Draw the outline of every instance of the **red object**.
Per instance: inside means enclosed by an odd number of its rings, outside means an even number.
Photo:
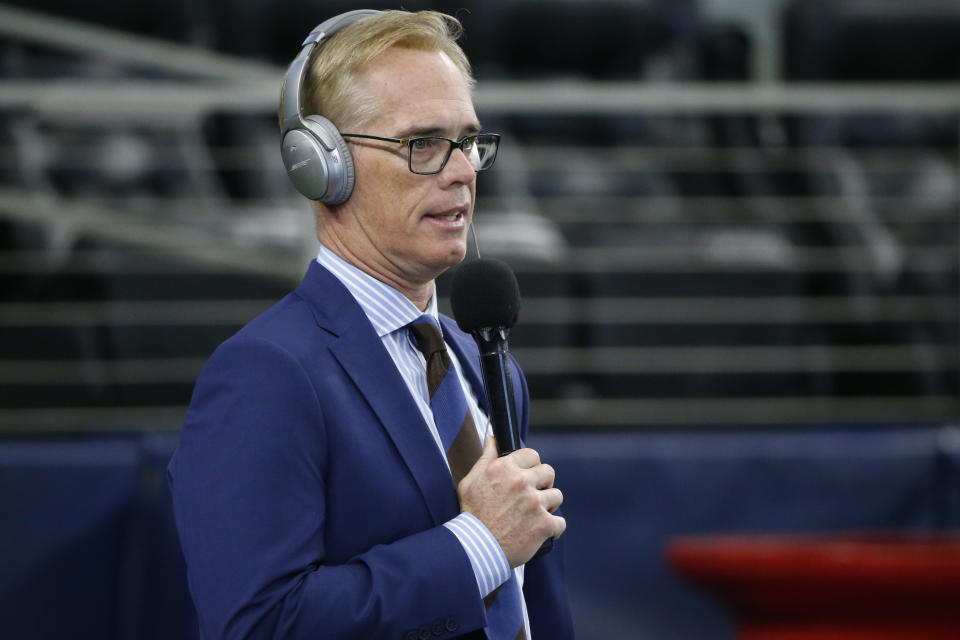
[[[666,549],[669,563],[690,580],[706,587],[728,605],[737,618],[739,640],[960,640],[960,535],[859,534],[853,535],[733,536],[687,537],[673,540]]]

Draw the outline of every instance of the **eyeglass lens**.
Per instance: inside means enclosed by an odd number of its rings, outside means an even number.
[[[462,144],[442,137],[427,137],[414,139],[409,142],[409,153],[410,167],[414,172],[432,173],[441,171],[455,146],[460,146],[476,172],[489,167],[495,158],[498,140],[494,135],[481,134],[464,138]]]

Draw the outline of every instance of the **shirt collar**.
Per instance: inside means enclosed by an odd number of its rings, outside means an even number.
[[[422,315],[429,315],[439,322],[435,286],[426,310],[422,312],[407,298],[397,290],[373,277],[349,263],[321,243],[317,258],[317,262],[328,270],[344,285],[361,307],[377,333],[381,338],[409,324]]]

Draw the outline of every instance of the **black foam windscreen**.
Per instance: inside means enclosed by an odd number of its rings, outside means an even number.
[[[496,259],[482,258],[462,263],[453,274],[451,285],[451,304],[456,322],[463,331],[472,332],[488,328],[511,327],[517,322],[520,306],[520,293],[516,277],[511,268],[504,262]]]

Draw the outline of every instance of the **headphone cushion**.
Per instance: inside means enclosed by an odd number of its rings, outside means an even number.
[[[351,153],[346,141],[331,121],[319,115],[311,115],[303,119],[305,127],[319,140],[324,157],[327,176],[327,187],[326,194],[320,200],[325,203],[333,205],[345,202],[352,193],[355,180],[354,166]]]

